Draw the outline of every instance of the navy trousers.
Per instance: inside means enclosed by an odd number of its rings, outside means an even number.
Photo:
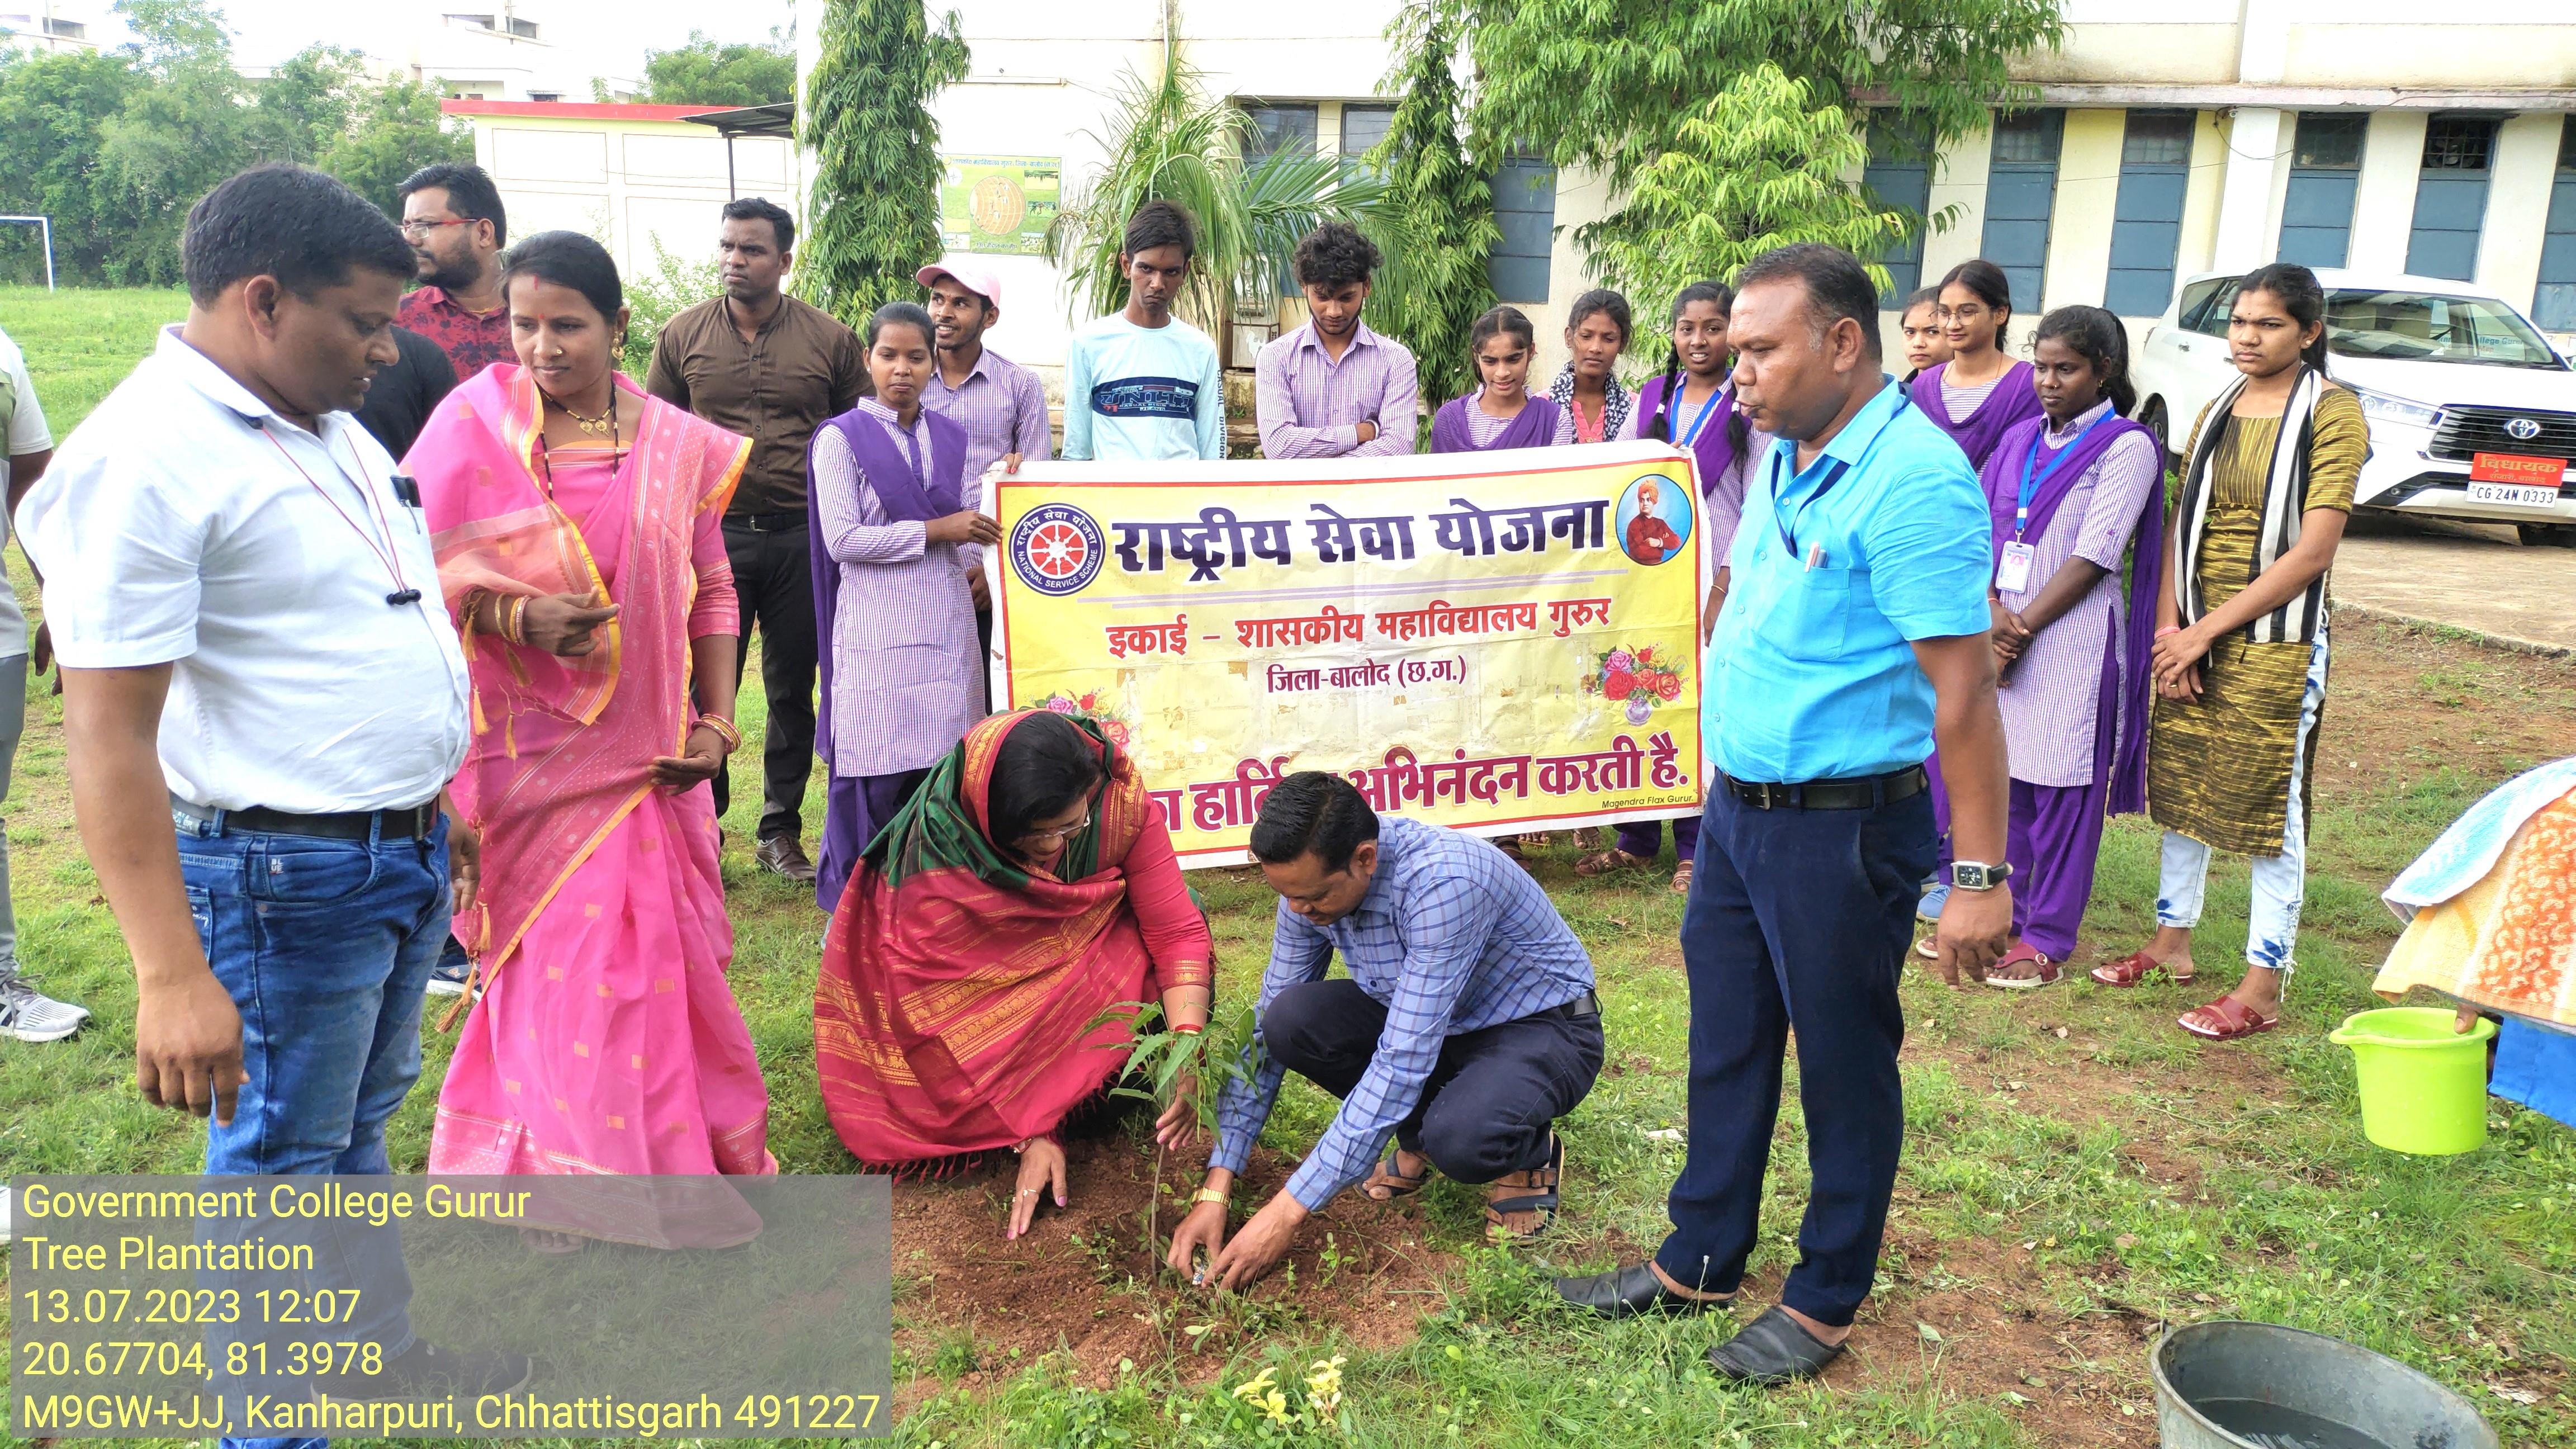
[[[1553,1125],[1586,1097],[1604,1061],[1604,1039],[1600,1015],[1559,1006],[1502,1024],[1449,1036],[1411,1115],[1394,1130],[1397,1143],[1406,1151],[1426,1155],[1444,1176],[1466,1184],[1485,1184],[1507,1173],[1545,1168],[1553,1158]],[[1290,985],[1277,996],[1259,1023],[1266,1048],[1283,1064],[1339,1098],[1348,1096],[1367,1070],[1384,1029],[1388,1010],[1346,977]]]
[[[1928,793],[1872,808],[1840,810],[1756,809],[1721,788],[1710,796],[1681,934],[1691,1000],[1688,1157],[1667,1202],[1673,1229],[1655,1259],[1678,1284],[1723,1294],[1737,1290],[1756,1241],[1764,1176],[1782,1089],[1784,1048],[1795,1029],[1813,1185],[1799,1240],[1802,1255],[1782,1291],[1782,1302],[1826,1325],[1849,1325],[1873,1283],[1904,1124],[1897,1054],[1904,1034],[1897,988],[1922,880],[1935,863],[1935,835]]]

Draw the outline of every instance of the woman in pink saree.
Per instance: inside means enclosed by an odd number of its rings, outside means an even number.
[[[760,1174],[777,1170],[766,1148],[767,1097],[750,1038],[724,976],[734,948],[718,871],[718,831],[706,782],[740,738],[732,723],[737,612],[719,524],[748,454],[748,442],[643,393],[612,367],[626,316],[613,263],[589,238],[558,231],[529,238],[511,252],[504,278],[519,363],[493,366],[446,398],[405,461],[419,484],[447,601],[463,635],[473,686],[473,741],[452,797],[484,837],[481,899],[456,923],[481,985],[440,1094],[427,1170],[434,1174]],[[571,1223],[580,1234],[670,1246],[704,1246],[706,1231],[686,1229],[661,1205],[583,1200]]]

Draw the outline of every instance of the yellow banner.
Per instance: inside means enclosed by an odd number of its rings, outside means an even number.
[[[1701,803],[1699,641],[1707,582],[1699,495],[1688,455],[1658,443],[1304,463],[1030,464],[987,494],[1003,538],[987,557],[995,615],[991,682],[997,708],[1042,707],[1096,718],[1133,753],[1191,867],[1241,863],[1258,806],[1276,778],[1307,768],[1343,772],[1377,808],[1489,835],[1696,813]]]

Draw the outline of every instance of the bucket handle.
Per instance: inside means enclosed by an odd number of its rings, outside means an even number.
[[[2348,1047],[2372,1046],[2405,1049],[2472,1043],[2485,1044],[2497,1035],[2497,1024],[2492,1020],[2482,1016],[2474,1022],[2470,1031],[2445,1038],[2392,1037],[2353,1028],[2349,1022],[2330,1033],[2327,1039],[2331,1044]]]

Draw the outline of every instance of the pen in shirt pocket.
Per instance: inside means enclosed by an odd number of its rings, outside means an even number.
[[[1825,551],[1820,543],[1812,544],[1805,562],[1805,568],[1811,571],[1823,565],[1826,559]]]

